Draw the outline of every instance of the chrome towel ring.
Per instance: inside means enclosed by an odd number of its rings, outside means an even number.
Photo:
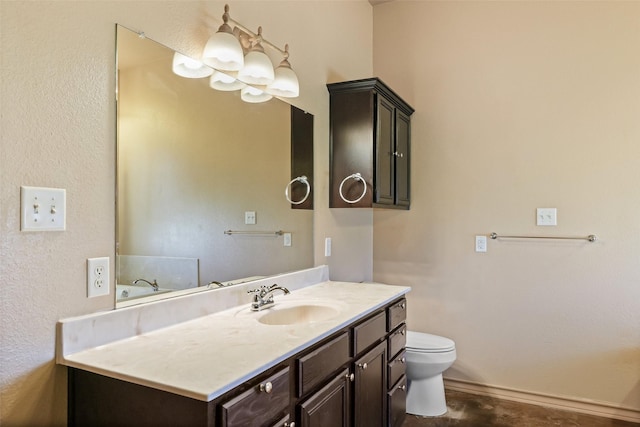
[[[346,202],[351,204],[359,202],[365,195],[367,190],[367,184],[365,180],[360,173],[355,173],[350,175],[343,179],[339,187],[339,193],[342,200]],[[348,179],[353,179],[362,181],[363,185],[363,190],[362,194],[358,198],[354,200],[350,200],[346,199],[342,192],[343,186]]]
[[[303,175],[295,178],[289,182],[285,189],[285,196],[288,202],[292,204],[297,205],[301,204],[306,201],[310,193],[310,185],[307,177]],[[290,198],[289,193],[289,189],[293,183],[297,182],[295,181],[303,183],[306,185],[306,193],[304,197],[299,201],[294,201]]]

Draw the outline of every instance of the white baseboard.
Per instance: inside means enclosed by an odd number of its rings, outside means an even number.
[[[640,423],[640,410],[612,405],[607,403],[556,396],[484,384],[461,380],[449,379],[444,378],[445,388],[451,390],[459,391],[494,397],[506,400],[548,407],[615,419]]]

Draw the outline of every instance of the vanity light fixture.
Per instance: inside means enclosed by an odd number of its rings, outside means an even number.
[[[224,13],[222,17],[223,23],[216,34],[209,39],[204,49],[202,61],[215,69],[210,81],[210,86],[215,89],[222,90],[241,90],[241,98],[248,102],[266,102],[274,96],[285,97],[299,97],[299,84],[298,79],[289,62],[288,44],[283,51],[262,36],[262,27],[258,28],[257,34],[252,32],[230,17],[229,6],[225,5]],[[265,52],[265,47],[271,49],[283,58],[275,70],[270,58]],[[258,86],[249,88],[247,85]]]
[[[174,73],[180,76],[188,78],[203,78],[212,75],[214,70],[200,62],[177,52],[175,52],[173,58],[172,69]]]

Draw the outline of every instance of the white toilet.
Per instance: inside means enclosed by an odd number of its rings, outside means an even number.
[[[442,373],[453,364],[456,359],[455,343],[450,339],[443,337],[419,332],[407,331],[406,344],[406,372],[408,383],[408,389],[406,403],[406,413],[423,416],[438,416],[447,412]]]

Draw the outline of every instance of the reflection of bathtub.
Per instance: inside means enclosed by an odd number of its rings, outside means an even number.
[[[158,291],[154,291],[153,287],[145,285],[146,286],[132,285],[126,285],[116,284],[116,298],[117,302],[121,302],[143,297],[157,295],[168,292],[173,291],[170,289],[164,289],[160,287]]]

